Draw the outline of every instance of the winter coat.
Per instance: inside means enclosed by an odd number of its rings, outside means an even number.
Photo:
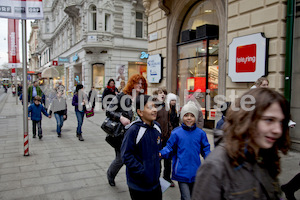
[[[193,127],[189,127],[184,124],[181,126],[176,128],[171,132],[171,136],[167,143],[166,147],[163,148],[160,152],[163,158],[168,158],[173,154],[172,171],[172,179],[181,182],[191,183],[195,182],[195,179],[197,170],[201,164],[200,153],[205,159],[210,152],[210,145],[207,138],[206,133],[202,130],[196,127],[195,123]]]
[[[256,163],[245,162],[241,165],[237,167],[231,166],[230,159],[223,144],[219,144],[208,157],[198,171],[192,197],[193,200],[220,200],[224,199],[233,200],[275,200],[279,199],[280,189],[278,180],[271,177],[266,169],[262,168]]]
[[[48,113],[51,115],[53,111],[55,113],[53,114],[66,115],[67,115],[67,106],[66,99],[61,97],[62,98],[57,98],[53,99],[51,104],[49,108],[50,112]]]
[[[121,152],[122,160],[126,167],[127,185],[128,183],[129,188],[140,191],[151,191],[155,189],[159,186],[159,180],[161,167],[160,164],[159,151],[161,148],[161,130],[157,122],[153,122],[153,125],[151,126],[139,120],[132,122],[124,137],[123,142],[121,148]]]
[[[32,100],[33,96],[32,97],[33,93],[33,86],[30,86],[28,89],[28,94],[30,101]],[[42,96],[42,91],[38,85],[36,88],[37,96],[43,97]]]
[[[105,88],[102,94],[102,109],[104,109],[104,105],[103,98],[104,100],[105,96],[110,95],[116,96],[116,92],[118,92],[117,88],[116,88],[112,91],[111,89],[107,88]],[[109,105],[113,98],[108,98],[106,102],[107,102],[106,109],[108,105]]]
[[[118,94],[117,94],[111,102],[108,107],[106,111],[106,116],[115,121],[119,122],[120,120],[121,114],[124,118],[125,117],[131,121],[132,121],[133,116],[132,105],[132,100],[122,92]],[[121,100],[125,102],[125,105],[128,110],[123,110],[121,106]],[[121,99],[125,98],[127,99],[123,100]],[[115,109],[112,108],[117,108]]]
[[[80,112],[84,112],[86,110],[85,105],[81,106],[83,107],[81,111],[79,111],[78,106],[78,102],[79,104],[78,100],[79,102],[78,93],[75,93],[72,100],[72,105],[75,106],[75,112],[79,112],[78,111]]]
[[[169,112],[164,108],[166,108],[164,103],[156,106],[161,106],[162,108],[157,112],[157,116],[156,121],[160,124],[162,132],[162,139],[163,141],[167,141],[169,139],[171,131],[171,127],[170,118]]]
[[[43,105],[39,104],[40,105],[35,105],[34,103],[32,104],[28,107],[28,117],[30,117],[30,112],[31,114],[31,120],[36,121],[41,121],[42,119],[42,117],[41,113],[45,114],[44,115],[48,117],[49,115]]]

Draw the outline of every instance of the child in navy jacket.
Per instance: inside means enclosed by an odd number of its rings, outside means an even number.
[[[205,159],[210,152],[210,146],[205,132],[197,127],[196,124],[199,112],[196,106],[193,102],[189,102],[182,107],[181,114],[182,126],[175,128],[171,133],[170,139],[167,142],[166,146],[161,150],[159,155],[163,158],[168,158],[173,155],[172,170],[172,179],[178,181],[181,194],[181,200],[190,200],[191,198],[192,190],[195,180],[197,170],[200,166],[201,162],[199,154],[201,154]]]
[[[161,148],[161,132],[160,125],[155,121],[157,114],[157,110],[153,101],[150,101],[151,97],[147,95],[141,95],[136,98],[136,111],[140,118],[140,119],[133,122],[126,127],[128,129],[125,134],[121,148],[121,154],[123,162],[126,166],[126,170],[127,182],[132,200],[162,200],[162,193],[159,180],[161,167],[160,164],[159,151]]]
[[[34,103],[29,106],[28,109],[28,119],[30,119],[32,120],[33,138],[36,138],[36,124],[38,127],[38,135],[40,140],[42,137],[42,132],[41,123],[42,117],[41,113],[42,113],[46,116],[50,118],[52,117],[47,113],[47,112],[43,105],[41,105],[41,97],[39,96],[35,96],[34,99]],[[30,116],[31,113],[31,118]]]

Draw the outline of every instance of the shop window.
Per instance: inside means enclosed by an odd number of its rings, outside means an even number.
[[[90,8],[90,21],[91,25],[90,26],[90,30],[97,30],[97,7],[95,5],[91,5]]]
[[[138,38],[142,38],[143,36],[143,13],[140,12],[136,12],[136,37]]]
[[[201,107],[205,121],[204,126],[207,128],[214,128],[216,113],[216,109],[214,109],[215,104],[213,100],[218,93],[218,77],[219,73],[218,58],[219,47],[218,32],[218,22],[214,5],[211,1],[202,1],[195,4],[186,15],[182,24],[182,28],[180,31],[180,37],[177,45],[178,47],[178,65],[177,72],[178,76],[177,81],[177,92],[180,98],[180,103],[182,106],[188,98],[192,98]]]
[[[143,75],[147,80],[147,63],[141,62],[129,62],[128,67],[128,77],[129,79],[132,75],[136,74],[140,74]]]
[[[94,89],[103,90],[101,89],[105,88],[105,81],[104,79],[105,75],[105,71],[104,64],[93,64],[92,67],[93,73],[92,71],[93,77],[93,86],[96,88]]]

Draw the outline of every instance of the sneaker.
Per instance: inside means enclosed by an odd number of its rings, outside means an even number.
[[[287,185],[282,185],[281,188],[282,191],[284,192],[287,199],[288,200],[296,200],[295,195],[294,197],[294,193],[289,190]]]
[[[42,139],[43,136],[41,135],[39,135],[39,139]]]
[[[61,134],[58,134],[58,137],[61,137]]]
[[[175,185],[173,181],[171,179],[170,183],[171,183],[170,187],[175,187]]]
[[[33,135],[33,138],[36,138],[36,135]]]

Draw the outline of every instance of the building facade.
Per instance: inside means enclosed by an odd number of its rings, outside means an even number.
[[[123,79],[127,80],[133,74],[138,73],[145,74],[146,62],[140,58],[141,52],[147,51],[147,43],[148,31],[147,17],[144,13],[144,8],[141,0],[134,1],[122,0],[115,1],[111,0],[68,0],[62,1],[54,0],[44,1],[44,20],[39,20],[39,38],[43,44],[39,46],[41,71],[54,66],[60,75],[57,77],[53,77],[53,80],[62,80],[68,90],[73,91],[75,86],[79,83],[84,84],[87,91],[93,86],[97,89],[102,90],[106,85],[109,79],[113,78],[117,84]]]
[[[39,61],[38,42],[38,25],[37,21],[33,21],[30,25],[31,26],[31,30],[28,42],[29,51],[28,56],[28,63],[29,71],[26,73],[30,74],[32,80],[36,80],[38,78],[39,74],[39,67],[40,69]]]
[[[181,106],[186,97],[193,95],[202,107],[205,118],[205,127],[213,128],[220,117],[220,113],[215,109],[217,105],[213,100],[216,95],[224,95],[227,101],[231,101],[231,97],[240,95],[250,89],[255,81],[233,81],[228,74],[231,67],[228,62],[231,58],[230,47],[234,39],[259,33],[267,39],[265,63],[267,67],[265,73],[269,81],[269,86],[285,95],[291,103],[291,113],[294,121],[300,121],[300,111],[299,90],[296,86],[299,79],[299,68],[296,63],[299,63],[299,46],[300,26],[299,22],[300,0],[294,0],[289,1],[283,0],[203,0],[199,1],[193,0],[143,0],[146,15],[148,15],[148,32],[149,36],[148,51],[150,55],[161,54],[163,59],[163,80],[159,83],[149,84],[149,88],[166,87],[168,91],[179,95]],[[298,126],[290,131],[294,147],[299,149],[300,136],[295,133],[300,131]]]

